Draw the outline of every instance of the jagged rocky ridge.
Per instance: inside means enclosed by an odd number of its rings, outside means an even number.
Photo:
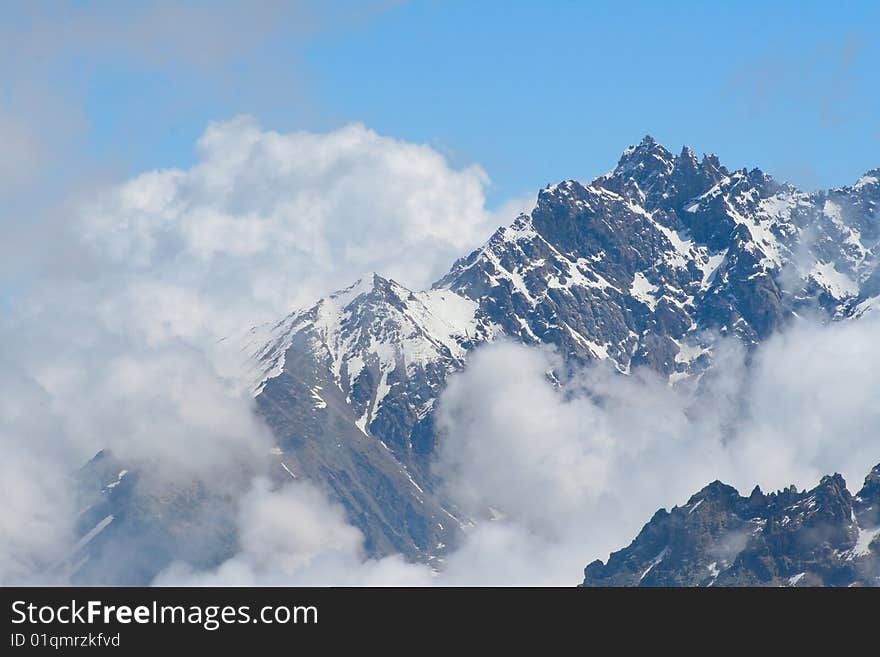
[[[865,479],[863,487],[855,496],[851,495],[841,475],[825,476],[814,489],[800,492],[793,486],[775,493],[765,494],[757,486],[747,498],[731,487],[716,480],[691,497],[684,506],[657,512],[628,547],[612,554],[606,563],[595,561],[585,568],[583,586],[880,586],[880,464]]]
[[[375,274],[288,316],[273,326],[255,327],[245,351],[253,360],[253,391],[259,411],[278,437],[273,455],[276,477],[306,477],[320,484],[344,505],[352,522],[364,532],[371,555],[401,552],[411,559],[437,560],[468,521],[441,496],[430,466],[438,436],[434,426],[434,405],[449,374],[464,368],[468,352],[480,344],[504,337],[528,344],[552,344],[573,366],[604,358],[625,374],[638,365],[653,368],[675,382],[703,371],[711,362],[716,337],[732,334],[751,347],[771,335],[800,312],[823,312],[829,320],[856,318],[872,310],[880,296],[880,272],[877,267],[880,238],[880,170],[869,171],[852,186],[821,192],[804,193],[757,170],[728,171],[715,156],[698,157],[686,147],[676,156],[649,137],[625,150],[614,170],[588,184],[570,180],[540,190],[534,211],[497,230],[484,245],[460,260],[427,291],[415,291]],[[124,532],[126,507],[120,504],[102,542],[111,544],[113,532]]]
[[[541,190],[534,211],[499,229],[485,245],[459,261],[427,292],[414,291],[376,275],[288,317],[271,329],[271,337],[256,350],[255,392],[263,413],[281,437],[303,433],[289,423],[277,425],[279,410],[301,405],[306,415],[322,415],[322,395],[336,396],[359,437],[368,433],[386,447],[392,466],[405,471],[421,500],[434,489],[429,464],[437,436],[432,427],[433,405],[448,374],[461,368],[473,346],[505,336],[529,344],[553,344],[573,365],[607,358],[623,373],[638,365],[650,366],[676,381],[709,365],[714,337],[732,333],[751,346],[770,335],[801,310],[816,308],[838,319],[869,310],[880,234],[880,176],[868,173],[850,188],[808,194],[778,183],[759,170],[730,172],[711,155],[698,160],[688,148],[675,156],[648,137],[624,153],[615,170],[587,185],[570,180]],[[423,525],[427,535],[414,535],[408,554],[419,557],[454,538],[445,509]],[[362,517],[360,507],[341,492],[351,514]],[[399,500],[389,502],[405,507],[412,494],[405,485]],[[303,472],[311,472],[314,464],[302,463]]]

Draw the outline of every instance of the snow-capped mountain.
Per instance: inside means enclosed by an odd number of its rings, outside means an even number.
[[[756,487],[748,497],[743,497],[732,487],[716,481],[691,497],[684,506],[659,510],[645,526],[630,546],[612,554],[606,563],[596,561],[585,567],[585,586],[880,586],[880,465],[876,465],[866,478],[860,491],[852,496],[840,474],[825,476],[813,490],[799,491],[793,486],[779,492],[766,494]]]
[[[383,436],[388,394],[404,395],[418,418],[427,414],[447,374],[461,367],[467,352],[476,342],[492,339],[496,328],[477,313],[476,301],[445,289],[414,292],[395,282],[374,274],[322,300],[308,310],[295,312],[273,327],[271,339],[255,355],[258,375],[254,388],[254,395],[259,397],[268,382],[284,371],[287,352],[296,341],[303,344],[332,375],[333,384],[342,392],[358,418],[356,424],[364,432],[378,422],[375,434]],[[313,394],[317,409],[323,402],[317,390]]]
[[[541,190],[535,211],[498,230],[484,246],[460,261],[427,292],[412,292],[395,283],[376,284],[369,297],[372,311],[381,297],[388,301],[388,312],[405,307],[416,326],[422,317],[440,318],[438,324],[417,326],[423,340],[450,348],[451,360],[457,363],[474,343],[504,335],[526,342],[555,344],[566,355],[581,361],[610,357],[622,372],[643,361],[668,374],[688,370],[689,357],[704,330],[735,333],[750,343],[764,338],[801,307],[817,304],[831,315],[845,315],[880,289],[876,268],[880,238],[880,185],[875,171],[865,175],[854,186],[826,192],[802,193],[757,170],[728,172],[713,155],[699,161],[687,147],[676,157],[647,136],[638,146],[627,149],[614,170],[587,185],[571,180]],[[281,335],[256,356],[267,365],[261,374],[271,378],[294,334],[312,324],[317,331],[332,332],[326,314],[364,293],[362,282],[321,302],[309,312],[294,313],[277,327]],[[328,350],[336,366],[370,353],[369,342],[360,332],[351,353],[335,334],[328,334]],[[389,333],[382,326],[372,354],[389,364]],[[441,348],[418,349],[436,363],[450,360]],[[399,341],[402,352],[412,348]]]
[[[246,353],[252,362],[252,389],[259,410],[277,436],[278,477],[307,477],[322,485],[344,504],[351,520],[365,533],[372,554],[400,552],[413,559],[439,559],[467,521],[439,495],[430,467],[438,435],[434,428],[434,405],[449,375],[466,366],[468,353],[480,344],[504,337],[529,344],[552,344],[572,365],[606,359],[624,374],[641,365],[655,369],[674,383],[701,371],[710,365],[717,336],[734,335],[748,346],[756,345],[801,312],[822,312],[830,320],[859,317],[880,305],[880,170],[869,171],[852,186],[828,191],[802,192],[756,169],[729,171],[711,154],[700,159],[687,147],[676,156],[649,137],[625,150],[614,169],[588,184],[570,180],[541,189],[534,211],[497,230],[484,245],[456,262],[429,290],[413,290],[375,274],[291,314],[273,326],[254,328]]]
[[[570,180],[542,189],[533,211],[498,229],[483,246],[459,261],[428,291],[414,291],[374,274],[273,326],[271,338],[253,353],[257,368],[253,391],[272,425],[280,409],[299,408],[319,419],[331,393],[349,416],[356,431],[377,441],[413,480],[414,495],[430,496],[433,489],[429,464],[436,437],[432,423],[432,408],[448,374],[464,366],[469,349],[502,336],[526,343],[552,344],[573,364],[607,358],[624,374],[637,365],[649,366],[676,381],[702,369],[711,361],[713,340],[719,335],[736,335],[750,346],[772,334],[799,311],[814,308],[838,318],[866,312],[878,290],[877,257],[880,240],[880,186],[876,172],[867,173],[852,187],[805,194],[757,170],[728,171],[713,155],[699,159],[685,147],[677,157],[649,137],[625,151],[614,170],[588,184]],[[297,391],[280,391],[293,379],[300,383]],[[356,518],[362,511],[356,503],[349,510]],[[301,430],[285,424],[286,436]]]

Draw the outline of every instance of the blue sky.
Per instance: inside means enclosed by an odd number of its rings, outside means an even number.
[[[9,9],[9,25],[27,47],[7,46],[20,80],[0,94],[0,101],[16,110],[16,96],[27,76],[44,79],[48,90],[33,103],[62,104],[72,128],[63,134],[73,157],[121,177],[157,167],[186,166],[194,160],[194,144],[209,120],[253,113],[268,129],[325,131],[355,120],[391,137],[432,144],[457,165],[480,163],[491,175],[490,203],[496,204],[563,178],[589,179],[612,167],[622,149],[649,133],[673,150],[686,143],[699,152],[717,152],[729,167],[757,166],[807,189],[846,184],[880,163],[880,46],[875,33],[880,21],[880,3],[760,2],[635,2],[623,4],[564,1],[467,2],[426,0],[398,3],[337,0],[331,3],[289,3],[284,7],[188,2],[189,11],[173,13],[174,3],[132,4],[72,2],[63,13],[52,2]]]
[[[590,178],[610,168],[623,148],[649,133],[673,150],[686,143],[699,152],[717,152],[730,167],[757,166],[806,188],[846,184],[880,162],[880,48],[871,27],[880,24],[879,3],[758,2],[720,3],[686,2],[609,4],[557,0],[549,2],[463,2],[415,1],[365,12],[355,20],[339,21],[332,15],[318,28],[304,32],[283,23],[260,43],[225,60],[207,72],[171,61],[156,63],[110,56],[87,62],[76,72],[88,92],[85,101],[89,147],[99,157],[123,159],[132,170],[186,164],[193,159],[192,146],[208,120],[243,112],[255,114],[268,128],[326,130],[351,121],[361,121],[385,135],[432,144],[457,164],[481,163],[492,177],[491,200],[500,201],[564,178]]]

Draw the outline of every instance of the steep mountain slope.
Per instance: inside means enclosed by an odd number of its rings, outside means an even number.
[[[180,559],[201,568],[213,566],[236,551],[238,544],[236,533],[236,498],[228,492],[218,495],[216,490],[209,490],[203,482],[176,482],[174,487],[142,485],[142,474],[128,469],[109,451],[101,451],[75,474],[82,490],[77,521],[81,537],[63,562],[57,565],[57,570],[77,585],[121,585],[132,586],[148,584],[171,560]],[[242,491],[249,473],[241,472]]]
[[[278,438],[279,457],[287,468],[321,480],[344,505],[367,537],[367,548],[376,553],[402,552],[412,557],[427,558],[442,554],[442,547],[452,543],[461,524],[448,504],[436,498],[428,458],[433,450],[434,434],[425,423],[449,373],[462,368],[466,352],[477,342],[492,339],[496,327],[476,316],[477,303],[444,289],[416,293],[375,274],[323,300],[308,310],[294,313],[272,329],[273,336],[257,355],[256,401],[259,409]]]
[[[756,170],[729,171],[712,155],[699,160],[687,147],[676,157],[649,137],[625,151],[615,169],[587,185],[571,180],[541,190],[534,211],[497,230],[485,245],[459,261],[427,292],[416,292],[376,275],[290,316],[271,329],[271,338],[253,351],[257,366],[254,387],[259,405],[273,427],[282,408],[312,408],[316,418],[325,413],[316,397],[338,393],[356,428],[388,448],[390,455],[414,480],[418,495],[434,496],[429,460],[438,437],[433,429],[433,405],[449,373],[463,368],[469,349],[502,336],[530,344],[552,344],[573,364],[608,358],[623,374],[638,366],[648,366],[676,381],[709,366],[716,336],[732,334],[751,346],[770,335],[798,312],[822,311],[830,318],[857,315],[871,308],[880,233],[880,182],[870,173],[850,188],[805,194]],[[281,375],[301,381],[299,395],[279,390]],[[311,432],[313,439],[331,440],[329,431]],[[417,543],[449,542],[446,535]],[[289,423],[283,431],[297,436],[297,428]],[[348,500],[350,511],[358,516],[357,503]],[[423,525],[439,522],[433,514]],[[421,549],[408,555],[426,556]]]
[[[373,395],[352,398],[363,423],[370,424],[397,395],[385,390],[394,371],[391,353],[402,353],[412,374],[410,351],[418,353],[418,369],[436,371],[415,376],[435,390],[447,373],[459,367],[468,348],[504,334],[527,343],[552,343],[576,362],[610,357],[622,372],[643,362],[667,374],[687,371],[708,330],[738,335],[750,344],[765,338],[801,308],[819,306],[831,315],[845,316],[878,291],[877,257],[880,240],[880,182],[870,173],[852,187],[808,194],[777,183],[759,170],[729,172],[711,155],[699,161],[688,148],[676,157],[648,137],[637,146],[626,150],[615,170],[587,185],[571,180],[541,190],[534,211],[499,229],[484,246],[456,263],[427,293],[415,293],[377,276],[367,298],[362,282],[304,312],[294,313],[275,329],[281,334],[256,355],[263,364],[261,386],[276,373],[293,335],[306,330],[322,335],[337,379],[350,360],[355,366],[344,387],[363,391],[369,377],[358,383],[363,356],[384,362]],[[401,312],[410,317],[398,337],[385,328],[383,318]],[[328,327],[328,308],[348,316]],[[427,348],[405,344],[414,338],[425,341]],[[358,307],[333,304],[340,297]]]
[[[382,437],[391,449],[403,456],[408,445],[408,430],[401,431],[401,424],[410,426],[427,415],[448,374],[463,367],[466,352],[477,343],[493,339],[498,329],[477,313],[477,302],[444,289],[416,292],[374,274],[320,301],[308,310],[295,312],[271,329],[272,336],[256,355],[255,395],[259,399],[277,376],[292,369],[287,361],[288,355],[308,353],[315,362],[313,377],[328,377],[333,388],[342,393],[360,431]],[[316,390],[312,395],[315,408],[322,408],[320,396]]]
[[[793,487],[766,495],[757,486],[748,497],[742,497],[734,488],[715,481],[689,499],[685,506],[657,512],[629,547],[612,554],[606,564],[596,560],[585,568],[585,586],[880,586],[880,468],[878,464],[867,477],[860,492],[852,497],[840,475],[827,476],[812,490],[799,492]]]
[[[532,212],[497,230],[483,246],[458,261],[429,291],[414,291],[378,275],[368,276],[306,309],[296,310],[275,325],[255,328],[244,352],[252,359],[252,388],[259,411],[278,437],[273,457],[278,477],[303,476],[316,481],[344,504],[353,523],[364,532],[371,554],[398,552],[421,561],[440,558],[466,520],[441,496],[430,467],[435,445],[434,406],[449,374],[464,368],[468,352],[480,344],[501,338],[555,346],[572,365],[606,358],[623,374],[641,365],[653,368],[675,382],[703,371],[711,364],[716,337],[733,334],[750,347],[771,335],[799,312],[823,312],[829,320],[862,316],[880,303],[880,169],[868,173],[852,186],[825,192],[805,193],[775,181],[758,169],[729,171],[713,156],[698,158],[686,147],[676,156],[648,137],[625,151],[614,170],[588,184],[570,180],[542,189]],[[111,538],[116,523],[101,532]]]

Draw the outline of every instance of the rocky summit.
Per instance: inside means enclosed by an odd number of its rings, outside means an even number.
[[[584,586],[880,586],[880,464],[865,479],[863,487],[855,496],[851,495],[841,475],[825,476],[813,490],[799,492],[794,486],[768,495],[756,487],[747,498],[742,496],[733,488],[716,480],[690,498],[685,506],[659,510],[628,547],[612,554],[606,563],[595,561],[585,568]]]
[[[376,273],[250,333],[246,350],[251,359],[251,388],[259,411],[277,437],[272,456],[277,478],[304,477],[316,482],[344,505],[351,522],[363,531],[370,555],[399,552],[414,560],[438,560],[468,521],[442,495],[430,467],[439,436],[434,427],[434,405],[449,375],[464,368],[471,349],[503,337],[527,344],[552,345],[572,366],[605,359],[624,376],[637,367],[651,367],[674,384],[709,368],[718,336],[734,336],[750,349],[804,312],[821,314],[829,321],[850,321],[871,312],[880,302],[880,170],[870,171],[849,187],[805,193],[756,169],[729,170],[713,155],[698,156],[686,147],[677,156],[647,136],[639,144],[626,149],[612,171],[588,183],[567,180],[540,190],[534,209],[497,230],[484,245],[459,260],[429,290],[413,290]],[[118,520],[102,531],[109,542],[132,507],[129,496],[107,512]],[[727,495],[721,488],[705,495]]]

